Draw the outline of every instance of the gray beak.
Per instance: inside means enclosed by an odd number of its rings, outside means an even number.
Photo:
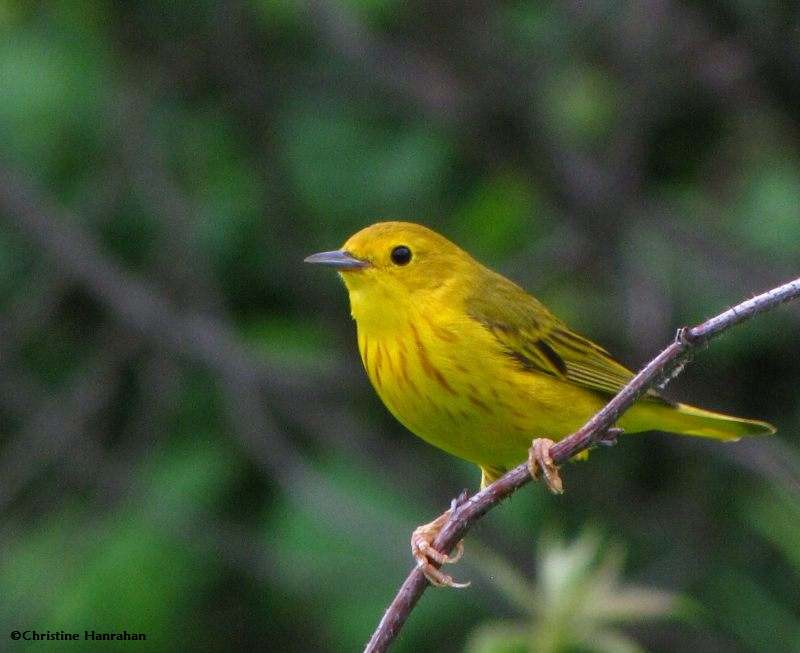
[[[349,270],[367,267],[369,263],[354,257],[350,254],[342,250],[336,250],[332,251],[324,252],[314,254],[304,259],[305,262],[323,265],[333,267],[339,270]]]

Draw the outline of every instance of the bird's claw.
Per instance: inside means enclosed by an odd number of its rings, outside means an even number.
[[[552,440],[544,438],[538,438],[533,440],[531,448],[529,449],[528,464],[528,468],[531,475],[534,480],[538,480],[541,474],[543,475],[546,483],[551,492],[555,494],[561,494],[564,492],[563,483],[557,467],[552,459],[550,452],[551,447],[555,444]]]
[[[419,568],[431,584],[438,587],[464,588],[470,586],[469,582],[461,583],[454,580],[452,576],[441,571],[437,565],[450,564],[457,562],[462,557],[464,548],[461,541],[456,545],[454,555],[449,555],[438,550],[433,547],[433,542],[450,516],[452,510],[448,510],[430,523],[422,525],[415,529],[411,538],[411,550]]]

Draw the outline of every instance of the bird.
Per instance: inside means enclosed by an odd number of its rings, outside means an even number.
[[[607,350],[575,332],[517,284],[485,266],[451,241],[426,226],[409,222],[392,221],[373,224],[349,237],[340,249],[313,254],[304,261],[336,269],[348,292],[351,314],[356,323],[358,347],[365,372],[384,405],[409,431],[437,448],[479,466],[482,489],[525,460],[535,480],[542,472],[552,493],[563,493],[563,483],[548,451],[554,443],[577,430],[633,378],[634,373],[613,358]],[[775,428],[767,422],[731,416],[668,400],[652,389],[619,418],[616,427],[627,433],[655,430],[732,441],[744,436],[775,433]],[[434,549],[433,540],[449,518],[450,510],[415,530],[411,538],[412,555],[430,583],[441,586],[464,587],[438,567],[458,561],[464,549],[460,542],[452,556]]]

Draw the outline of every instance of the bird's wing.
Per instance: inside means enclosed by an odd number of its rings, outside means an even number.
[[[468,315],[491,332],[504,352],[523,369],[546,373],[598,392],[614,396],[633,378],[634,373],[613,359],[606,350],[572,331],[537,300],[500,275],[489,271],[479,291],[466,298],[465,303]],[[651,390],[644,398],[666,402],[660,395]]]

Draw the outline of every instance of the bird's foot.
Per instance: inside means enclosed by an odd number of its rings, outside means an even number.
[[[418,567],[433,586],[443,587],[464,588],[470,585],[469,581],[465,583],[457,582],[449,575],[441,571],[436,565],[451,564],[457,562],[463,555],[463,542],[459,541],[455,548],[455,553],[451,555],[445,554],[433,547],[433,542],[448,520],[452,512],[451,508],[431,522],[420,526],[413,531],[411,538],[411,546],[412,554],[416,561]]]
[[[552,440],[544,438],[534,439],[529,450],[528,463],[528,468],[531,475],[534,480],[538,480],[541,474],[543,475],[546,483],[551,492],[555,494],[561,494],[564,492],[563,483],[557,467],[553,461],[550,452],[551,447],[555,444]]]

